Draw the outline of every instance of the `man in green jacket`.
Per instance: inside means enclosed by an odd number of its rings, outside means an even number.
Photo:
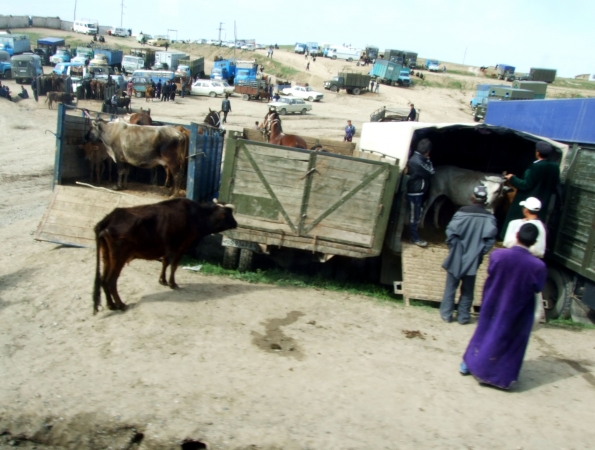
[[[551,145],[545,142],[541,141],[536,144],[536,159],[524,173],[523,178],[519,178],[513,174],[509,174],[505,175],[510,184],[518,189],[508,213],[504,224],[501,230],[502,239],[510,221],[524,217],[520,203],[530,197],[534,197],[540,200],[542,206],[539,212],[539,219],[545,224],[549,203],[552,197],[557,191],[560,180],[560,168],[558,164],[547,159],[555,152]]]

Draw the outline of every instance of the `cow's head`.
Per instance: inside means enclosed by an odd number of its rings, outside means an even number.
[[[225,204],[215,204],[214,207],[211,218],[211,224],[212,230],[211,232],[215,233],[237,228],[237,223],[233,215],[233,205]]]
[[[90,121],[90,127],[89,131],[86,136],[89,141],[95,143],[102,142],[103,129],[107,123],[103,119],[98,118]]]
[[[486,206],[492,210],[498,201],[502,198],[503,194],[503,188],[506,178],[499,176],[495,176],[490,175],[485,177],[485,179],[480,183],[485,187],[487,191],[487,195]]]

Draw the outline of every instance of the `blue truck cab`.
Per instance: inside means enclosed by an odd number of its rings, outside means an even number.
[[[4,51],[0,51],[0,76],[5,79],[10,78],[11,74],[11,70],[10,55],[8,52]]]
[[[490,92],[490,88],[505,87],[510,87],[506,85],[482,84],[478,84],[476,88],[476,93],[474,98],[470,101],[470,105],[473,110],[480,104],[482,103],[483,99],[488,97]]]
[[[210,80],[217,80],[226,81],[233,86],[236,75],[236,61],[233,59],[222,59],[224,60],[215,61],[213,68],[210,75]]]
[[[439,65],[439,61],[437,60],[433,60],[430,59],[426,60],[426,69],[431,72],[438,72],[440,68]]]

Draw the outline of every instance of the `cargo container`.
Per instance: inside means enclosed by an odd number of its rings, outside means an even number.
[[[476,93],[474,98],[470,102],[471,108],[474,109],[481,103],[484,98],[488,97],[489,91],[491,87],[507,87],[507,85],[503,85],[481,84],[476,85]]]
[[[382,83],[391,85],[408,86],[410,85],[409,70],[401,65],[393,62],[382,59],[383,60],[377,60],[369,74],[373,76]]]
[[[205,65],[204,62],[204,57],[199,57],[197,58],[187,59],[183,59],[178,62],[177,72],[183,72],[185,76],[195,78],[195,77],[204,78],[205,73],[204,70]]]
[[[399,64],[399,65],[403,65],[404,62],[403,57],[403,53],[405,53],[401,50],[390,49],[386,49],[384,53],[383,58],[385,61],[388,61]]]
[[[540,81],[519,81],[518,79],[513,82],[512,87],[516,89],[530,90],[534,92],[534,99],[545,99],[546,95],[547,87],[547,83]]]
[[[515,77],[515,67],[504,64],[498,64],[495,69],[496,69],[497,76],[499,80],[514,81]]]
[[[122,67],[123,53],[121,50],[104,49],[100,48],[96,48],[94,52],[95,58],[99,55],[105,55],[107,61],[107,65],[113,68],[118,68],[120,71]]]
[[[0,36],[0,51],[4,51],[8,52],[11,56],[31,51],[31,47],[29,37],[23,34],[4,34]]]
[[[595,316],[595,207],[595,131],[595,99],[578,99],[535,100],[530,102],[499,102],[490,106],[485,122],[493,125],[509,127],[522,132],[541,135],[570,145],[571,149],[562,170],[563,192],[562,202],[554,207],[558,220],[548,224],[548,249],[545,260],[548,266],[548,282],[543,294],[547,303],[545,311],[563,318],[571,315],[573,320],[584,323],[593,324]]]
[[[170,70],[175,71],[179,65],[179,61],[188,58],[188,55],[182,52],[174,51],[160,51],[155,53],[155,63],[152,70]]]
[[[536,68],[531,68],[529,75],[530,80],[535,81],[542,81],[548,83],[555,81],[557,71],[556,69]]]

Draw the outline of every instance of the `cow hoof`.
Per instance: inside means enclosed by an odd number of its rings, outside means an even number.
[[[108,304],[107,306],[108,310],[109,310],[113,311],[119,309],[113,304]]]
[[[172,289],[179,289],[179,285],[175,284],[177,283],[171,283],[173,284],[169,284],[169,287]]]
[[[123,312],[127,310],[128,309],[128,305],[124,304],[123,303],[119,309]]]
[[[160,278],[159,283],[164,286],[169,286],[169,285],[165,279],[161,279]]]

